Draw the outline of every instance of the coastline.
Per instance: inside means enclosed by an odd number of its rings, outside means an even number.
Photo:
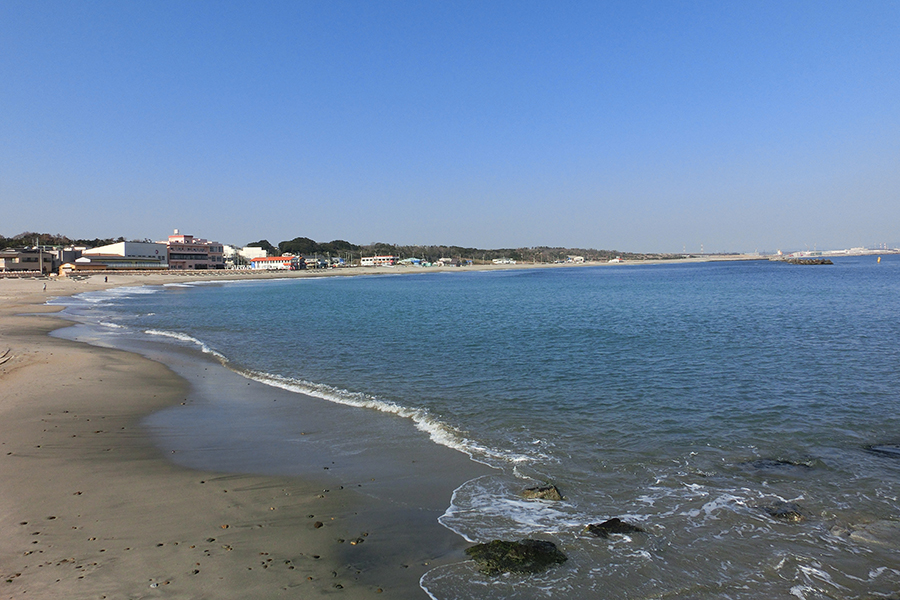
[[[131,352],[89,345],[49,334],[73,324],[52,314],[59,308],[44,304],[49,298],[112,287],[185,281],[185,276],[156,274],[147,276],[110,276],[107,284],[98,276],[79,280],[49,279],[46,292],[40,279],[0,280],[0,355],[9,351],[0,369],[0,479],[0,524],[7,533],[0,542],[0,584],[4,597],[152,597],[163,594],[174,598],[317,597],[337,592],[359,597],[384,592],[395,598],[426,598],[418,579],[435,565],[462,560],[465,541],[436,522],[450,501],[452,489],[483,469],[458,452],[436,446],[439,457],[421,456],[423,473],[430,457],[452,469],[419,483],[414,468],[399,468],[401,456],[392,457],[395,473],[370,488],[336,485],[339,470],[331,477],[242,474],[241,470],[195,469],[174,463],[144,424],[148,416],[170,408],[196,404],[224,389],[203,390],[163,364]],[[420,490],[402,503],[395,497],[404,490]],[[363,459],[362,469],[384,458],[373,456]],[[226,368],[195,361],[195,369]],[[210,280],[202,274],[193,274],[192,280]]]
[[[446,268],[380,267],[291,272],[185,272],[114,274],[66,278],[0,278],[0,354],[9,351],[0,367],[0,478],[0,523],[9,533],[0,543],[0,583],[7,598],[27,593],[32,597],[143,595],[163,587],[172,597],[275,597],[302,589],[305,597],[355,589],[361,595],[383,591],[400,598],[425,598],[418,579],[435,564],[464,560],[465,540],[436,523],[454,488],[485,471],[458,452],[443,448],[434,451],[458,455],[450,476],[433,477],[416,488],[410,466],[400,467],[396,456],[390,461],[401,495],[416,489],[416,507],[399,506],[396,491],[333,490],[335,482],[311,474],[247,475],[228,465],[222,471],[177,465],[152,437],[144,422],[148,416],[173,407],[205,401],[185,374],[131,351],[98,347],[49,334],[74,324],[53,314],[61,308],[44,304],[51,298],[124,286],[163,285],[167,283],[306,277],[380,275],[597,266],[604,263],[568,264],[523,264]],[[350,546],[347,542],[374,530],[386,534],[381,547],[367,536],[368,543]],[[362,466],[376,464],[382,457],[367,457]],[[228,369],[204,361],[202,368]],[[694,262],[695,258],[653,263]]]

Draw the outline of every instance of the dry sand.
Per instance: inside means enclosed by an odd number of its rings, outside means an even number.
[[[170,277],[156,275],[148,277],[111,276],[108,285],[98,275],[83,281],[51,280],[43,292],[44,279],[0,280],[0,466],[0,591],[7,598],[237,598],[316,597],[338,593],[348,597],[426,598],[417,581],[436,562],[462,560],[463,540],[436,524],[434,511],[421,511],[405,519],[396,507],[374,501],[353,489],[329,488],[307,478],[211,473],[180,467],[167,459],[139,423],[148,413],[180,404],[190,396],[189,383],[163,365],[132,353],[92,346],[48,336],[48,332],[69,324],[51,314],[56,308],[42,304],[50,297],[122,284],[159,283]],[[450,485],[441,503],[448,505]]]

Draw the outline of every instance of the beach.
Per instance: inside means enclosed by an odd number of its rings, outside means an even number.
[[[264,274],[212,272],[93,276],[76,279],[0,279],[0,522],[7,533],[0,542],[0,584],[4,597],[150,598],[361,597],[419,598],[542,597],[542,585],[599,597],[652,597],[656,593],[692,590],[698,598],[717,597],[713,569],[694,576],[691,557],[710,551],[729,567],[726,587],[753,580],[744,598],[784,591],[804,576],[809,589],[829,589],[828,578],[875,593],[894,586],[893,572],[872,570],[893,556],[876,545],[862,560],[846,548],[865,527],[894,527],[895,510],[881,481],[891,481],[893,464],[862,450],[866,443],[893,442],[891,420],[879,412],[894,392],[871,389],[868,404],[846,417],[861,430],[827,448],[812,425],[808,439],[781,434],[791,424],[767,417],[768,401],[752,397],[763,384],[705,389],[707,379],[763,370],[777,381],[783,369],[757,355],[739,370],[701,353],[691,360],[707,362],[705,378],[682,368],[684,351],[644,364],[661,347],[694,349],[698,330],[703,346],[739,355],[750,329],[763,327],[756,347],[767,349],[780,319],[827,309],[817,293],[794,295],[794,287],[813,289],[842,274],[764,263],[697,265],[668,260],[658,269],[579,269],[574,265],[506,265],[442,269],[392,267]],[[542,578],[480,578],[463,551],[474,542],[534,536],[555,541],[571,559]],[[316,351],[344,371],[359,370],[358,381],[336,386],[419,409],[454,438],[438,441],[401,413],[350,406],[297,392],[296,379],[313,372]],[[248,375],[247,354],[215,337],[217,328],[235,332],[238,346],[288,348],[299,373],[285,389]],[[584,537],[584,525],[613,517],[640,522],[651,534],[609,544]],[[48,300],[86,292],[104,293],[102,318],[67,321]],[[701,399],[739,403],[752,399],[719,430],[716,402],[701,422],[688,410],[674,433],[666,415],[671,403],[695,407]],[[114,334],[125,313],[171,334],[195,331],[193,340]],[[809,515],[797,529],[773,521],[764,508],[777,499],[797,501]],[[553,505],[521,501],[524,486],[558,482],[567,501]],[[743,334],[709,329],[703,301],[724,290],[730,299],[714,309]],[[802,575],[823,548],[841,557],[823,577]],[[843,268],[867,281],[884,277],[867,263],[849,261]],[[763,395],[799,406],[787,378]],[[594,357],[624,354],[628,369],[595,369]],[[267,328],[268,316],[289,305],[295,322]],[[758,305],[767,305],[775,320],[740,320]],[[858,323],[828,329],[836,314],[813,339],[828,340]],[[232,367],[198,348],[199,339],[223,350]],[[738,415],[751,435],[738,445],[730,442]],[[595,435],[601,415],[616,415],[618,426]],[[547,308],[574,320],[579,326],[560,329]],[[427,276],[336,279],[336,275],[420,274]],[[747,291],[767,282],[773,288],[743,305]],[[860,371],[859,387],[891,377]],[[778,558],[784,549],[804,558],[796,568]],[[772,547],[761,572],[748,558],[761,552]],[[357,328],[371,312],[382,315],[375,329]],[[460,441],[495,470],[452,448]],[[457,277],[440,275],[478,270],[515,272]],[[891,327],[881,302],[867,312]],[[134,287],[170,286],[138,299]],[[210,313],[209,329],[196,334],[200,314]],[[762,537],[744,540],[741,533],[749,522]],[[808,339],[805,333],[776,348],[792,348]],[[552,350],[545,350],[560,332],[573,332]],[[269,354],[263,372],[280,373]],[[644,310],[648,297],[666,310]],[[329,280],[253,282],[257,279],[321,279]],[[823,423],[827,431],[850,427]],[[882,363],[859,358],[870,369]],[[601,330],[605,338],[578,333]]]
[[[60,308],[44,305],[48,298],[116,286],[184,280],[184,275],[154,275],[64,280],[34,279],[0,280],[0,352],[6,359],[0,367],[0,523],[5,533],[0,542],[0,572],[3,597],[60,598],[168,597],[182,598],[317,597],[339,592],[353,598],[381,594],[397,598],[425,598],[418,579],[435,564],[462,560],[466,541],[436,523],[456,486],[484,469],[461,454],[426,442],[441,456],[418,456],[423,473],[397,466],[408,457],[363,456],[346,482],[338,469],[306,464],[305,476],[265,476],[189,468],[174,463],[141,423],[155,411],[202,402],[204,392],[166,366],[133,353],[84,344],[47,335],[69,323],[52,315]],[[366,464],[381,465],[378,481],[361,481]],[[424,464],[435,459],[447,471],[429,476]],[[220,368],[210,364],[195,369]]]

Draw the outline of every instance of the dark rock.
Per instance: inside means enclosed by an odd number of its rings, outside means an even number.
[[[527,499],[538,499],[556,501],[560,501],[564,499],[555,485],[549,485],[547,486],[542,486],[527,488],[522,492],[522,496]]]
[[[802,509],[796,504],[788,502],[778,502],[772,505],[764,507],[764,510],[772,517],[776,519],[788,522],[799,522],[805,519]]]
[[[555,565],[565,562],[567,558],[552,542],[532,539],[525,539],[518,542],[495,540],[488,543],[472,546],[465,551],[478,565],[479,571],[487,575],[496,575],[507,572],[511,573],[532,574],[541,572]]]
[[[795,468],[800,469],[812,469],[811,465],[806,463],[780,459],[760,459],[756,460],[750,461],[747,464],[755,468],[765,470],[787,470]]]
[[[617,518],[613,518],[599,524],[590,524],[586,526],[585,531],[586,532],[601,538],[608,538],[610,534],[644,533],[645,531],[639,527],[627,523]]]
[[[865,447],[865,449],[870,452],[893,458],[900,458],[900,444],[876,444]]]

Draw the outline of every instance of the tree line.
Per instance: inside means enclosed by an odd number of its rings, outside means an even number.
[[[61,234],[56,234],[29,232],[24,232],[9,238],[0,235],[0,248],[6,248],[28,246],[84,246],[90,248],[126,241],[123,237],[103,239],[99,238],[89,239],[73,239]]]
[[[449,245],[399,245],[379,242],[365,245],[356,245],[344,240],[337,240],[321,243],[306,237],[299,237],[279,242],[277,248],[265,239],[247,245],[265,249],[270,255],[278,254],[348,256],[380,256],[384,255],[397,256],[401,259],[418,258],[428,262],[435,262],[442,258],[480,262],[490,262],[496,259],[508,259],[520,262],[550,262],[565,261],[568,256],[580,256],[589,261],[603,261],[618,257],[625,259],[637,260],[660,256],[609,250],[555,247],[534,247],[487,249]]]
[[[618,257],[623,259],[634,260],[667,258],[667,255],[635,253],[612,250],[554,247],[534,247],[487,249],[449,245],[399,245],[379,242],[365,245],[357,245],[344,240],[335,240],[328,242],[318,242],[306,237],[298,237],[282,241],[275,246],[265,239],[247,244],[247,246],[263,248],[270,256],[287,254],[344,257],[352,260],[364,256],[388,255],[397,256],[401,259],[416,258],[429,262],[435,262],[443,258],[465,261],[490,262],[496,259],[507,259],[519,262],[550,262],[565,261],[568,256],[581,256],[588,261],[606,261]],[[25,232],[9,238],[0,236],[0,248],[40,245],[45,246],[77,246],[96,247],[126,241],[124,237],[113,238],[75,239],[59,234]],[[133,241],[148,242],[152,240],[145,239]]]

